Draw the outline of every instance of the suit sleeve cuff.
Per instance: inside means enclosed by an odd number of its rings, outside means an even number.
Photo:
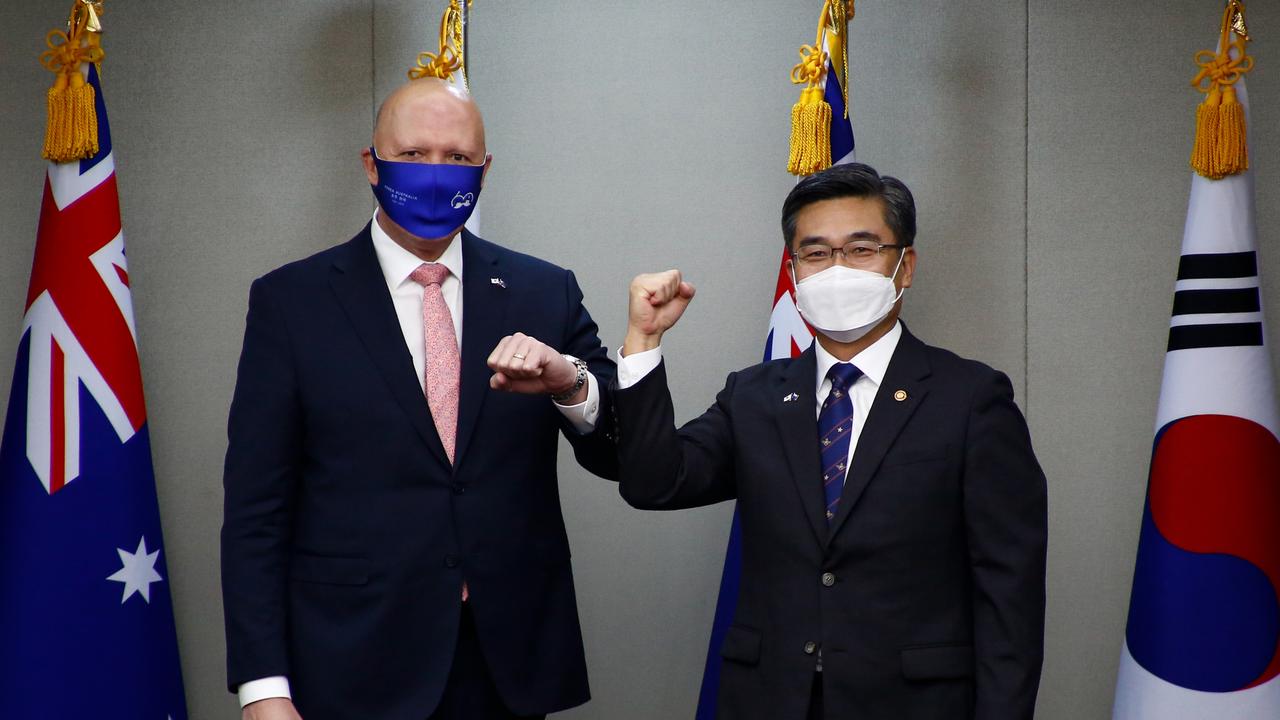
[[[579,434],[589,434],[595,429],[599,414],[600,402],[600,394],[597,380],[593,373],[588,373],[586,381],[588,390],[587,397],[583,402],[573,405],[562,405],[558,403],[554,403],[557,408]]]
[[[661,346],[650,350],[644,351],[625,356],[618,350],[617,373],[617,388],[626,389],[638,383],[659,366],[662,360]]]
[[[258,701],[273,698],[281,697],[291,699],[291,693],[287,676],[273,676],[243,683],[238,687],[238,697],[241,708]]]

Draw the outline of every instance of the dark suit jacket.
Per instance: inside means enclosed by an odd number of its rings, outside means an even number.
[[[435,428],[366,228],[350,242],[278,269],[253,283],[229,428],[221,554],[230,686],[272,675],[288,675],[297,707],[306,719],[421,720],[435,709],[448,676],[459,625],[461,587],[466,580],[480,640],[501,697],[519,715],[545,713],[584,703],[589,695],[566,533],[559,504],[556,469],[558,434],[565,432],[581,465],[602,477],[616,478],[616,455],[608,434],[608,387],[615,373],[571,272],[463,233],[461,385],[456,464],[451,468]],[[590,435],[577,435],[547,397],[490,391],[486,358],[501,338],[518,330],[586,361],[602,386],[602,420]]]
[[[928,346],[904,331],[859,439],[838,511],[829,529],[825,516],[816,420],[815,355],[812,348],[798,358],[766,362],[731,375],[708,412],[676,431],[664,365],[615,397],[622,495],[632,506],[648,509],[679,509],[737,498],[742,533],[743,565],[737,612],[723,642],[719,718],[804,720],[820,650],[827,717],[866,720],[958,719],[1017,720],[1032,717],[1042,660],[1046,538],[1046,484],[1006,376],[986,366]]]

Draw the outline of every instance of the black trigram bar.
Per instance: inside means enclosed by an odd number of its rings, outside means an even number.
[[[1178,272],[1177,280],[1198,279],[1235,278],[1256,276],[1258,272],[1255,251],[1246,252],[1207,254],[1194,254],[1181,256]]]
[[[1250,346],[1261,346],[1263,342],[1262,324],[1258,322],[1246,323],[1191,325],[1175,326],[1170,329],[1167,351],[1203,348]]]
[[[1215,313],[1240,313],[1259,312],[1261,308],[1259,288],[1189,290],[1177,291],[1175,295],[1172,314],[1177,315]]]

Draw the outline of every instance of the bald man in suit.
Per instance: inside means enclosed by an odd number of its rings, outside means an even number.
[[[566,534],[559,502],[556,469],[558,435],[567,437],[582,467],[607,479],[616,476],[616,457],[609,435],[609,388],[614,372],[572,272],[486,241],[461,228],[465,217],[449,214],[474,204],[475,191],[443,207],[445,231],[430,230],[431,197],[454,189],[437,178],[483,177],[490,165],[481,116],[469,96],[436,80],[419,80],[397,89],[380,108],[372,145],[361,154],[380,205],[374,219],[350,241],[275,270],[254,282],[229,427],[221,558],[230,691],[238,693],[246,720],[385,720],[537,718],[587,701],[589,693]],[[422,187],[382,194],[392,173]]]

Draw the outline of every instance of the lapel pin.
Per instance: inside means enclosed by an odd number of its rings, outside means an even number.
[[[506,289],[506,283],[502,278],[498,277],[492,277],[490,280],[491,284]]]
[[[903,402],[908,398],[908,394],[905,390],[899,389],[894,394],[894,399],[899,402]]]
[[[792,402],[798,399],[799,395],[793,392],[783,397],[783,402],[785,403]]]

